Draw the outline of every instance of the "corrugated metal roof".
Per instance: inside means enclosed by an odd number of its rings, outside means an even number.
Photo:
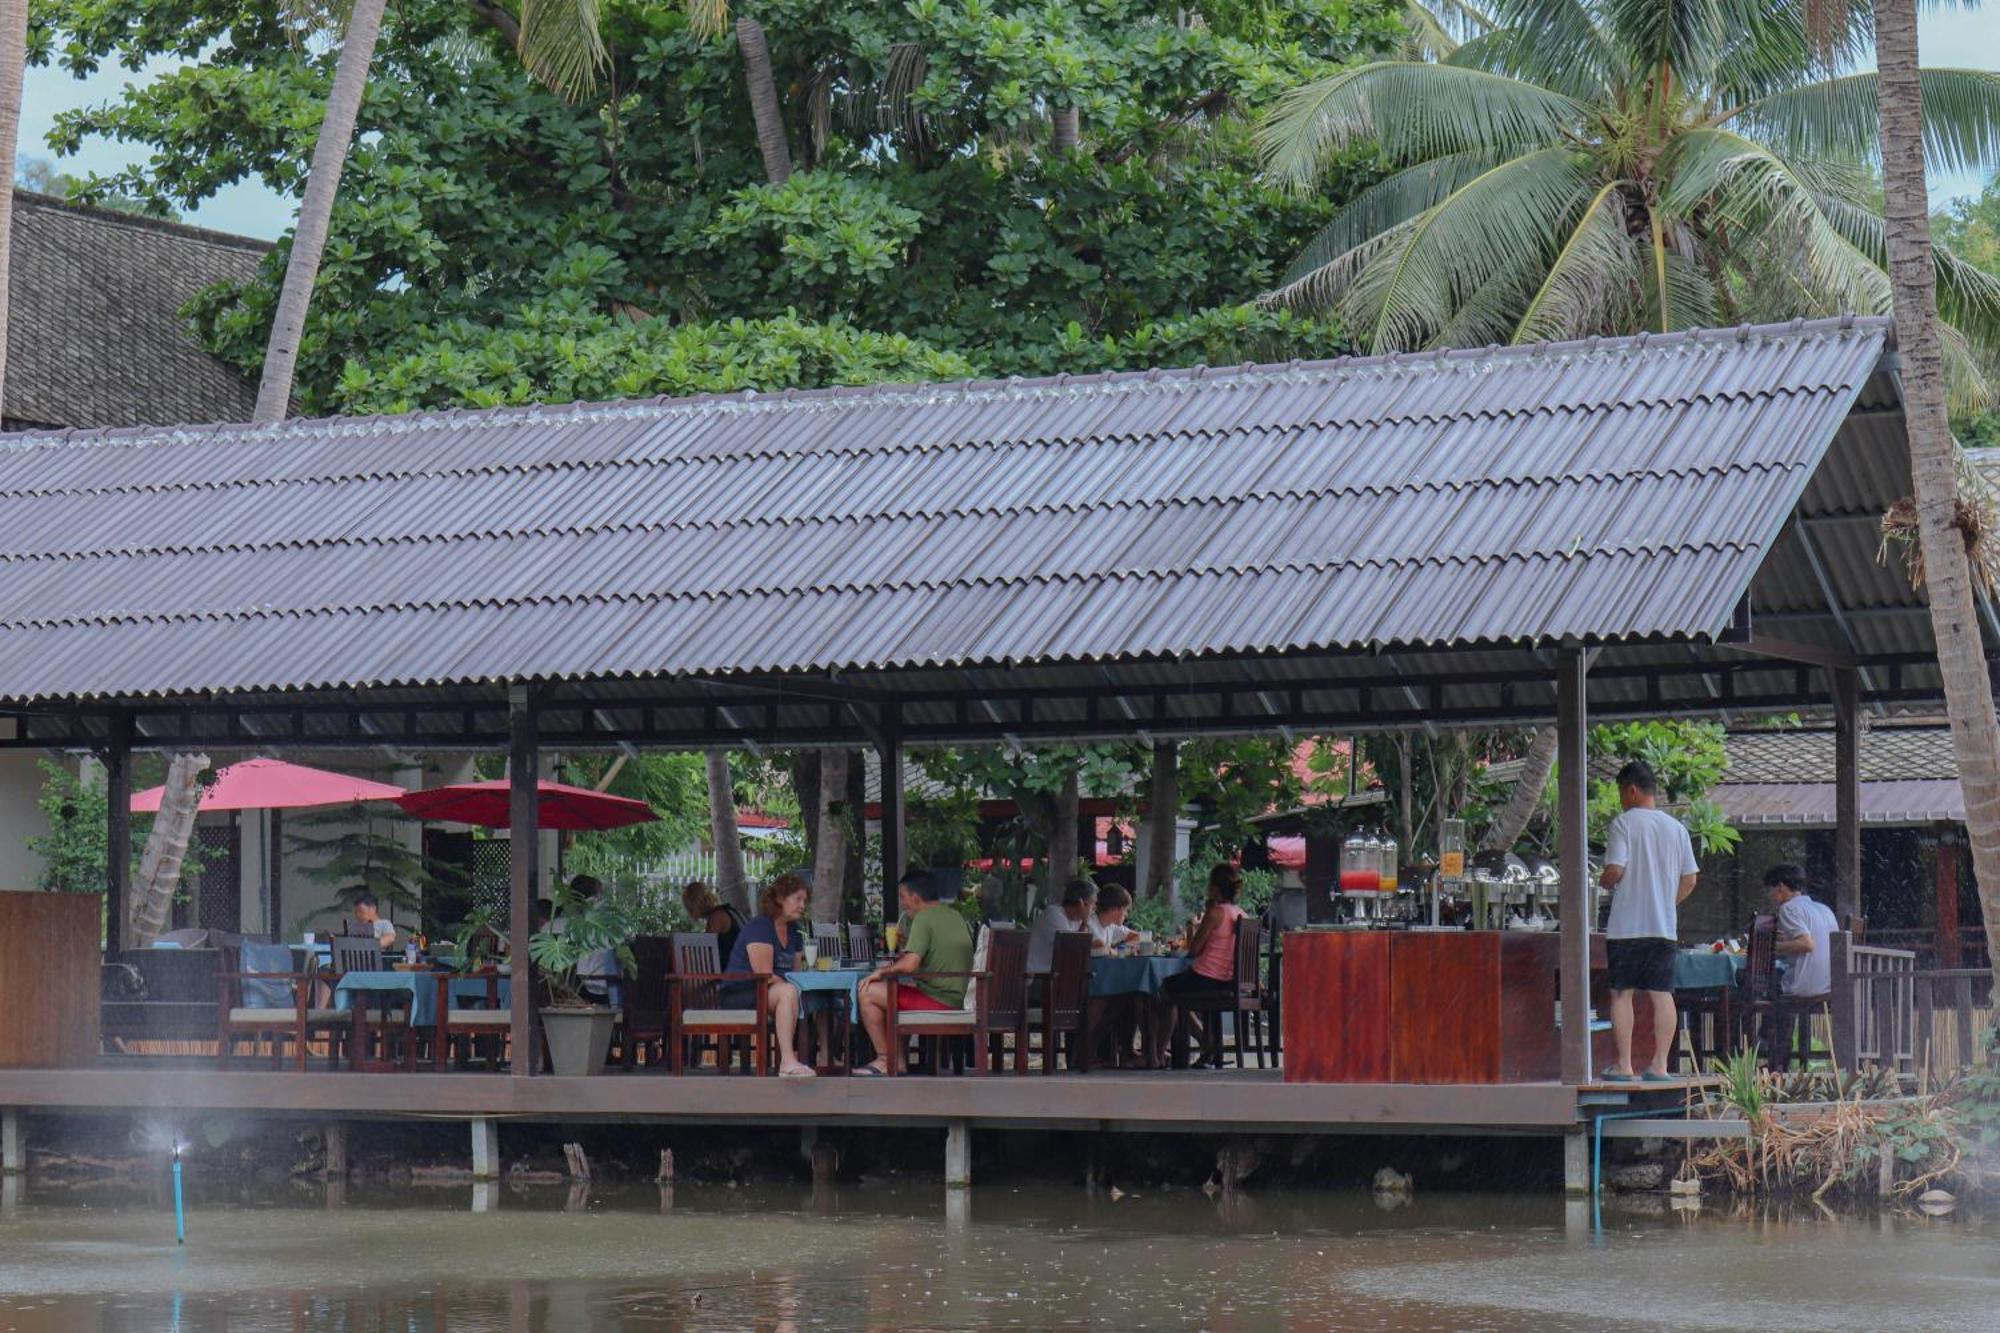
[[[1779,827],[1835,828],[1835,793],[1832,783],[1759,783],[1723,785],[1713,789],[1712,796],[1729,824],[1740,829]],[[1865,825],[1914,825],[1964,821],[1964,801],[1957,780],[1902,780],[1861,783],[1861,822]]]
[[[0,442],[0,700],[596,678],[1226,657],[1273,652],[1717,635],[1793,516],[1888,500],[1874,455],[1809,488],[1859,396],[1879,390],[1888,321],[1863,318],[1673,336],[1320,363],[290,422],[275,426],[112,431]],[[1761,608],[1821,607],[1774,584]]]

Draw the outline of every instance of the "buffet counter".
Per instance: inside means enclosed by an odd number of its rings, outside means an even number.
[[[1352,1083],[1482,1084],[1545,1081],[1560,1077],[1560,1054],[1556,1021],[1558,937],[1554,932],[1503,931],[1341,930],[1290,931],[1284,936],[1282,1014],[1285,1081],[1291,1082]]]

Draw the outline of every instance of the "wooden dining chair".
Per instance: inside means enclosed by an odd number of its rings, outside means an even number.
[[[499,985],[501,975],[497,969],[490,968],[468,973],[440,973],[437,977],[437,1021],[433,1046],[434,1066],[441,1073],[450,1066],[453,1044],[462,1042],[469,1062],[482,1044],[486,1047],[488,1068],[496,1069],[510,1056],[511,1010],[500,1002]],[[455,982],[484,983],[482,1004],[451,994]]]
[[[1234,983],[1227,992],[1176,1002],[1177,1016],[1174,1035],[1176,1063],[1182,1062],[1188,1044],[1184,1018],[1190,1013],[1200,1013],[1205,1017],[1202,1064],[1219,1069],[1223,1064],[1223,1046],[1219,1022],[1223,1014],[1231,1014],[1237,1069],[1246,1068],[1245,1043],[1254,1039],[1259,1069],[1266,1067],[1267,1046],[1261,1016],[1264,1010],[1266,994],[1261,973],[1261,929],[1254,917],[1246,915],[1237,919],[1234,944]],[[1254,1014],[1260,1020],[1253,1026],[1250,1020]]]
[[[318,974],[293,970],[288,947],[281,945],[247,945],[241,950],[241,970],[231,969],[218,972],[218,1055],[225,1068],[231,1061],[239,1040],[269,1041],[273,1066],[282,1065],[284,1044],[290,1042],[299,1072],[306,1071],[309,1047],[316,1038],[326,1040],[328,1057],[337,1057],[340,1045],[354,1036],[354,1016],[345,1011],[313,1006]]]
[[[1028,932],[1020,929],[987,927],[986,984],[988,989],[986,1030],[988,1068],[996,1072],[1006,1068],[1010,1038],[1014,1073],[1027,1073],[1030,1041],[1027,968],[1029,941]]]
[[[330,944],[332,970],[336,973],[383,971],[385,965],[381,946],[374,936],[339,936],[331,939]]]
[[[877,960],[873,934],[867,923],[846,925],[847,947],[844,957],[846,961],[874,964]]]
[[[762,1075],[769,1073],[769,977],[751,973],[721,973],[716,936],[704,933],[681,932],[672,935],[673,971],[667,976],[667,1040],[670,1072],[681,1075],[689,1062],[699,1063],[697,1046],[712,1038],[717,1041],[719,1071],[727,1071],[738,1040],[748,1041],[754,1073]],[[757,982],[753,1009],[723,1008],[721,986],[726,981]]]
[[[1056,1057],[1064,1042],[1068,1043],[1070,1069],[1086,1073],[1089,1067],[1088,1043],[1085,1038],[1092,937],[1084,931],[1065,931],[1054,936],[1050,969],[1040,995],[1040,1003],[1030,1009],[1027,1019],[1029,1031],[1041,1035],[1042,1073],[1053,1074],[1056,1069]]]
[[[911,1036],[932,1046],[931,1067],[941,1073],[944,1066],[943,1038],[969,1038],[971,1074],[984,1074],[983,1062],[990,1058],[987,1040],[991,986],[984,985],[995,932],[983,931],[975,947],[972,969],[968,972],[926,972],[901,975],[889,984],[913,983],[921,979],[964,979],[968,982],[963,1004],[960,1009],[899,1011],[892,1002],[886,1010],[886,1038],[888,1049],[884,1054],[891,1075],[903,1072],[904,1046]]]
[[[810,926],[819,957],[841,961],[846,958],[847,932],[839,922],[815,922]]]

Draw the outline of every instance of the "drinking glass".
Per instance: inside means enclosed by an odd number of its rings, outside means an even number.
[[[898,926],[892,924],[884,929],[885,941],[888,951],[893,954],[899,951],[900,936],[901,932]]]
[[[803,952],[805,967],[809,970],[817,970],[818,952],[818,947],[815,940],[807,940],[803,945]]]

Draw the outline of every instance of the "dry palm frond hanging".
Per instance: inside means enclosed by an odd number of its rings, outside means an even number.
[[[1961,456],[1958,462],[1955,510],[1951,525],[1961,533],[1973,579],[1981,590],[1992,595],[2000,585],[2000,540],[1996,540],[1996,529],[2000,529],[2000,502],[1991,486]],[[1898,499],[1882,517],[1878,562],[1887,563],[1891,543],[1903,546],[1904,564],[1913,589],[1924,587],[1926,571],[1918,533],[1917,507],[1913,495]]]

